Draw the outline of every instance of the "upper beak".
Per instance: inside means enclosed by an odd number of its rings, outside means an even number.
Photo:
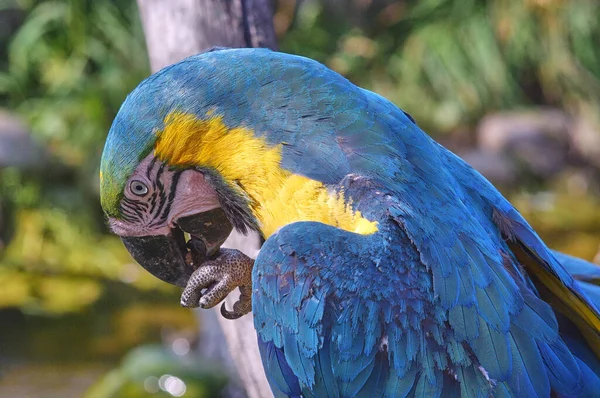
[[[222,209],[218,208],[213,210],[184,217],[176,220],[178,228],[173,228],[168,235],[153,235],[137,237],[127,236],[121,238],[127,250],[138,263],[153,275],[164,281],[181,287],[185,287],[194,270],[207,258],[216,253],[232,231],[232,226]],[[184,232],[190,233],[194,239],[193,245],[186,245]],[[195,251],[192,256],[188,256],[189,250]],[[196,264],[191,263],[191,257]],[[200,251],[199,245],[203,246]]]

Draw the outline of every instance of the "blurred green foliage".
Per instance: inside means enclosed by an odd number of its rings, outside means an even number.
[[[91,187],[96,185],[89,175],[95,175],[103,140],[113,117],[127,93],[133,89],[149,72],[144,42],[135,2],[127,0],[111,1],[107,0],[35,1],[16,1],[25,16],[24,22],[8,43],[8,63],[4,72],[0,74],[0,92],[4,105],[15,110],[26,118],[35,134],[51,149],[53,154],[66,164],[74,166]]]
[[[99,298],[103,291],[102,280],[135,281],[138,286],[166,288],[144,273],[138,273],[119,241],[107,235],[97,196],[97,172],[104,139],[113,118],[125,97],[149,72],[144,40],[135,2],[127,0],[17,1],[3,1],[0,7],[0,21],[21,20],[20,26],[0,44],[7,59],[0,60],[0,106],[11,109],[26,121],[36,139],[49,153],[49,159],[42,170],[22,172],[13,168],[0,170],[0,199],[13,204],[9,209],[16,229],[11,243],[1,256],[0,278],[10,282],[10,288],[0,292],[0,307],[18,305],[28,311],[54,313],[82,310]]]
[[[213,365],[209,366],[196,356],[187,355],[182,358],[160,346],[144,346],[131,351],[122,361],[121,365],[107,374],[86,393],[84,398],[129,398],[142,397],[150,395],[157,398],[166,398],[174,396],[186,396],[200,398],[211,398],[220,396],[227,383],[227,379],[223,377],[224,371]]]
[[[294,23],[285,15],[279,15],[277,26],[282,35],[282,49],[318,59],[362,86],[367,87],[392,100],[416,118],[426,131],[439,133],[472,126],[489,111],[537,105],[553,105],[577,114],[584,112],[596,113],[600,102],[600,2],[593,0],[568,1],[562,0],[377,0],[368,1],[349,0],[303,1]],[[294,0],[280,0],[281,10],[288,13]]]
[[[435,138],[447,140],[465,140],[472,146],[476,142],[475,127],[484,116],[497,111],[549,107],[565,110],[574,119],[586,120],[600,136],[600,4],[598,0],[390,0],[304,0],[279,0],[275,22],[282,50],[317,59],[359,85],[374,91],[391,100],[413,116],[421,127]],[[504,192],[533,225],[547,243],[557,249],[589,259],[598,254],[600,238],[600,202],[597,184],[584,192],[570,192],[566,183],[573,171],[566,170],[554,179],[535,184],[511,186]],[[536,206],[536,191],[549,191],[553,199],[547,207]]]

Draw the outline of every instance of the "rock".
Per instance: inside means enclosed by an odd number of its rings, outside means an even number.
[[[572,130],[573,144],[578,154],[588,163],[592,165],[596,168],[600,168],[600,117],[593,115],[589,115],[588,117],[580,116],[574,121]]]
[[[567,163],[572,146],[570,129],[572,125],[571,118],[562,111],[550,109],[541,109],[530,111],[518,111],[498,113],[486,116],[478,126],[477,137],[479,147],[482,151],[499,155],[503,155],[513,160],[535,175],[543,177],[550,177],[561,171]]]
[[[598,252],[599,253],[597,253],[592,261],[594,263],[600,265],[600,248]]]
[[[475,149],[464,153],[459,153],[458,155],[469,164],[495,185],[508,185],[516,182],[518,173],[517,168],[513,161],[503,154],[489,151]]]
[[[41,168],[45,163],[47,158],[42,148],[33,141],[29,131],[21,121],[13,115],[8,112],[0,110],[0,173],[2,173],[2,169],[8,167],[15,167],[22,170]],[[14,230],[14,204],[8,195],[2,196],[0,191],[0,257],[11,238]]]
[[[6,167],[16,167],[20,169],[35,168],[41,167],[45,163],[46,155],[40,146],[35,143],[31,136],[29,131],[21,121],[13,115],[5,111],[0,110],[0,169]]]

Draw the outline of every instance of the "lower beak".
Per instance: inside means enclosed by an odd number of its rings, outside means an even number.
[[[161,235],[134,237],[121,237],[126,248],[134,259],[144,268],[154,276],[164,281],[181,287],[185,287],[189,278],[194,270],[192,266],[187,264],[185,260],[185,256],[187,252],[185,240],[182,230],[177,229],[173,229],[169,235]]]
[[[178,228],[172,229],[168,235],[153,235],[137,237],[121,237],[126,248],[135,260],[144,268],[154,276],[168,283],[182,287],[186,286],[190,277],[199,264],[192,264],[185,260],[193,257],[195,262],[203,262],[206,257],[210,257],[215,254],[234,228],[221,208],[180,218],[176,221]],[[193,240],[192,245],[186,245],[184,232],[190,233]],[[197,251],[188,257],[188,250]],[[200,251],[199,245],[205,246]]]

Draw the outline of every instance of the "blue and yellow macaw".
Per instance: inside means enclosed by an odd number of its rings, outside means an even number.
[[[551,251],[510,203],[478,172],[427,136],[409,115],[381,96],[360,88],[314,60],[263,49],[215,49],[170,66],[145,80],[126,98],[110,130],[101,162],[101,201],[110,225],[139,263],[159,278],[185,288],[181,302],[188,306],[213,307],[237,286],[243,293],[231,312],[221,307],[224,315],[233,319],[252,310],[264,367],[275,397],[591,397],[600,395],[600,289],[594,285],[600,277],[595,265]],[[266,239],[255,262],[236,251],[219,248],[232,229],[257,231]],[[186,244],[184,231],[192,237]]]

